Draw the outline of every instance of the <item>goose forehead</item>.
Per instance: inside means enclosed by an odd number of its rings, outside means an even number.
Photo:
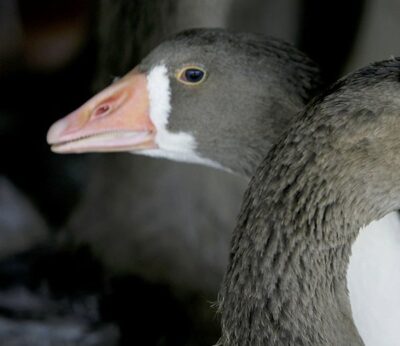
[[[187,64],[192,64],[197,63],[207,65],[211,63],[214,64],[219,61],[224,61],[219,57],[222,55],[227,55],[224,49],[217,49],[211,46],[205,46],[193,45],[185,43],[166,41],[157,47],[144,58],[140,65],[141,65],[142,70],[149,72],[155,67],[159,65],[164,65],[168,67],[169,72],[173,73],[177,69]]]

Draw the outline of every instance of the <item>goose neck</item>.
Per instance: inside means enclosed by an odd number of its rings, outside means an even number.
[[[233,248],[230,265],[220,297],[223,329],[223,344],[231,345],[363,345],[352,320],[351,309],[346,286],[346,274],[352,243],[356,237],[359,229],[366,219],[355,215],[370,215],[370,213],[356,208],[370,208],[358,200],[352,189],[334,189],[341,181],[331,182],[339,173],[328,166],[324,173],[313,154],[304,157],[288,169],[285,164],[285,158],[281,156],[278,164],[272,167],[275,172],[269,173],[262,179],[253,179],[251,189],[247,192],[238,225],[233,237]]]

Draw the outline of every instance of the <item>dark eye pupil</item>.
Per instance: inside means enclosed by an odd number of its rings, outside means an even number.
[[[203,78],[204,74],[204,72],[200,70],[196,69],[189,69],[185,71],[185,77],[188,82],[190,82],[194,83],[198,82]]]

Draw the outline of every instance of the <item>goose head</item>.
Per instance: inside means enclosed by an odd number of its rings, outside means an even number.
[[[261,158],[285,127],[290,118],[302,108],[318,86],[318,70],[310,60],[290,45],[275,39],[252,34],[235,33],[220,29],[192,29],[180,33],[156,47],[142,62],[126,75],[98,94],[78,109],[54,124],[48,132],[47,140],[54,152],[67,153],[124,151],[175,160],[208,165],[245,175],[250,175]]]

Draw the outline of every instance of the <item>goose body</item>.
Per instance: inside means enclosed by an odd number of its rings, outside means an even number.
[[[48,139],[56,152],[115,151],[130,151],[141,154],[206,165],[236,173],[248,178],[296,113],[300,111],[319,85],[317,69],[307,58],[289,46],[278,41],[254,35],[235,34],[220,30],[190,30],[179,35],[157,48],[131,73],[95,97],[77,111],[54,125],[49,132]],[[385,340],[395,340],[397,332],[386,320],[396,320],[400,309],[393,308],[388,316],[387,297],[382,289],[390,278],[394,291],[398,286],[395,272],[389,273],[388,259],[393,264],[397,262],[396,247],[400,245],[395,238],[397,226],[395,222],[387,223],[385,219],[368,226],[354,244],[348,274],[348,282],[355,323],[367,345],[376,345],[375,341],[386,335]],[[191,67],[205,73],[204,82],[190,84],[187,80],[179,80],[184,67]],[[131,103],[114,115],[112,111],[114,99],[117,105],[123,90],[129,90]],[[378,250],[371,257],[371,251],[382,243],[387,251],[391,245],[391,256],[377,258]],[[131,79],[149,96],[135,100],[136,89],[129,89]],[[116,129],[114,119],[126,119],[122,129]],[[132,112],[132,109],[149,109],[149,117],[143,112]],[[91,114],[93,119],[81,120]],[[387,270],[387,274],[380,276],[383,270]],[[118,130],[124,135],[118,137]],[[129,130],[133,134],[129,140]],[[364,304],[367,296],[369,304]]]
[[[342,79],[308,105],[305,110],[291,125],[285,136],[271,151],[256,173],[246,194],[238,224],[233,237],[231,261],[221,294],[220,305],[222,313],[223,334],[222,343],[228,345],[364,345],[353,320],[347,289],[346,276],[352,245],[363,225],[370,224],[371,229],[360,240],[369,245],[368,235],[373,234],[374,221],[386,215],[385,222],[394,221],[397,225],[396,214],[389,214],[400,207],[399,173],[400,161],[398,157],[400,124],[399,119],[400,110],[399,91],[400,59],[394,59],[370,65]],[[384,335],[366,340],[367,344],[397,344],[399,339],[393,338],[395,331],[388,338]],[[379,249],[379,257],[390,257]],[[396,291],[391,299],[397,299],[400,294]],[[364,300],[364,307],[370,308],[369,302]]]

